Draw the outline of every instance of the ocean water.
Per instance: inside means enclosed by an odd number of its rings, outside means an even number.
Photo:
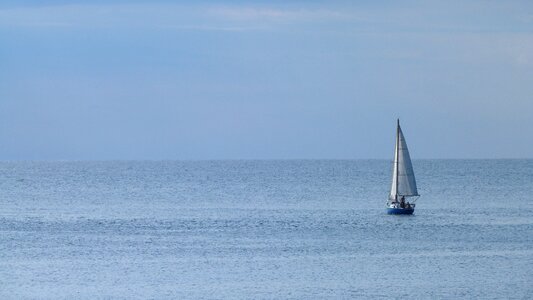
[[[470,298],[483,299],[533,299],[533,160],[413,160],[421,197],[414,216],[391,216],[385,214],[385,204],[391,180],[391,162],[386,160],[288,160],[284,161],[88,162],[0,162],[0,299],[225,299],[333,299],[346,298],[379,299],[395,298],[442,299]]]

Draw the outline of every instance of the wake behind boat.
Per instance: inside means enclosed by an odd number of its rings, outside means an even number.
[[[415,207],[415,203],[414,203],[419,196],[414,173],[407,145],[398,119],[397,124],[396,140],[393,173],[392,184],[387,205],[387,214],[413,214]],[[411,202],[405,200],[411,197],[417,197]]]

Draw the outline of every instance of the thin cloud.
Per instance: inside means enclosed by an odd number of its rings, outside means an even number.
[[[67,26],[79,28],[95,28],[152,27],[161,28],[166,27],[201,27],[204,31],[208,26],[204,24],[207,20],[207,15],[202,7],[169,4],[157,4],[153,5],[141,4],[73,4],[71,5],[39,6],[0,9],[0,26],[9,27],[48,27]]]
[[[256,7],[250,6],[248,7],[218,7],[210,9],[209,12],[213,15],[233,20],[238,20],[251,21],[256,20],[295,21],[323,20],[340,19],[349,17],[350,16],[337,11],[322,9],[311,10],[293,9],[280,9],[268,7]]]
[[[258,27],[234,26],[218,26],[196,25],[160,25],[162,26],[157,26],[157,28],[173,30],[188,31],[212,31],[235,32],[241,32],[250,31],[265,30],[269,28],[262,26],[264,27],[256,26]]]
[[[192,5],[160,4],[75,4],[65,5],[20,7],[0,9],[0,26],[9,27],[56,27],[60,26],[83,27],[150,27],[174,29],[235,31],[256,30],[265,29],[270,22],[296,22],[341,19],[349,18],[350,16],[334,10],[319,9],[312,10],[292,9],[282,9],[271,7],[241,6],[224,7],[209,5]]]

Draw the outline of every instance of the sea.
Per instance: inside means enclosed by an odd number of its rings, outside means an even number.
[[[385,206],[391,183],[392,162],[388,160],[238,160],[216,161],[106,161],[0,162],[0,299],[533,299],[533,160],[413,160],[420,196],[413,216],[386,215]]]

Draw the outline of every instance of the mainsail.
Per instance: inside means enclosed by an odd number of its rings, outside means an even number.
[[[418,194],[415,177],[409,153],[405,138],[399,124],[399,120],[398,119],[397,128],[397,133],[395,150],[392,185],[389,197],[390,200],[398,199],[398,197],[407,196],[405,197],[415,196],[419,196]]]

